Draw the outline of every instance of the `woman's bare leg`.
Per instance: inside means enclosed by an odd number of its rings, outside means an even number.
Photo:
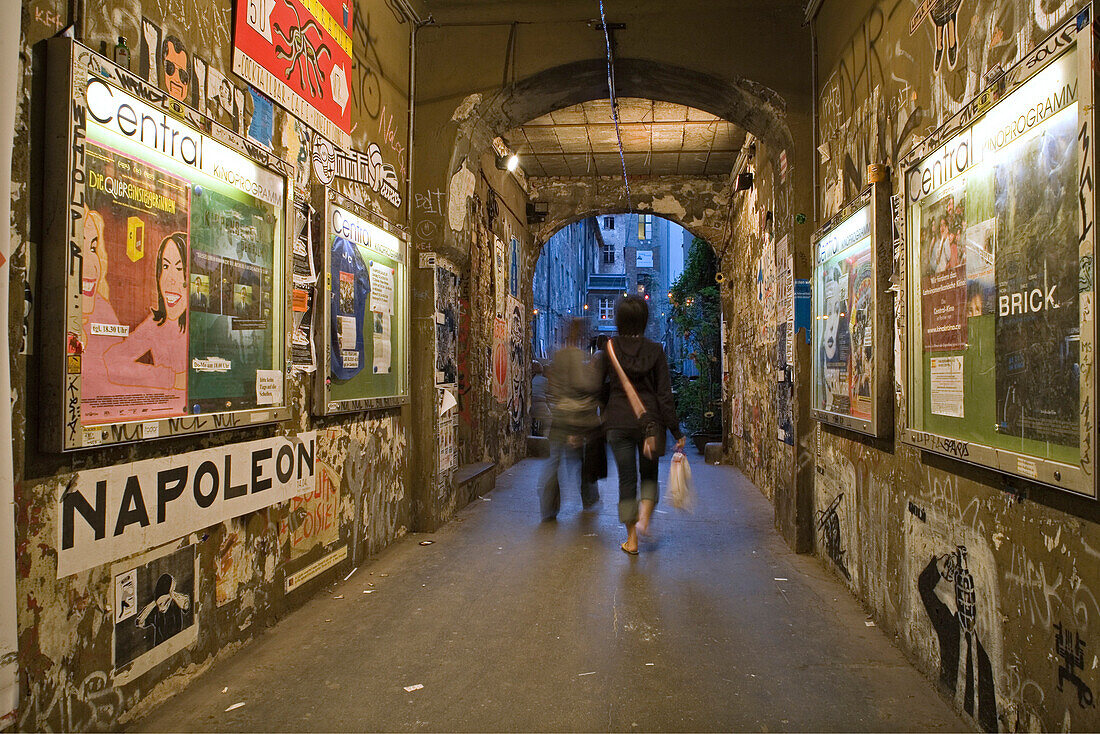
[[[637,524],[637,532],[644,536],[649,534],[649,527],[654,509],[655,505],[654,500],[642,499],[639,504],[639,518]]]

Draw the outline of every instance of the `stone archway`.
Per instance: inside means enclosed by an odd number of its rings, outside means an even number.
[[[490,148],[493,138],[521,124],[558,109],[607,96],[607,68],[604,59],[593,59],[567,64],[537,73],[486,97],[472,95],[456,110],[454,119],[459,122],[449,168],[448,211],[458,215],[451,218],[444,239],[445,246],[461,259],[461,239],[466,207],[453,198],[468,195],[479,171],[481,154]],[[743,127],[750,135],[776,150],[793,150],[793,139],[785,118],[785,101],[773,91],[750,82],[735,82],[688,69],[641,59],[619,59],[615,65],[617,95],[690,105]],[[692,227],[714,226],[726,213],[729,194],[720,192],[730,184],[724,176],[712,180],[662,176],[636,182],[631,187],[633,209],[651,211],[671,219],[688,216],[688,207],[676,200],[678,191],[689,201],[701,196],[717,206],[702,206],[691,213]],[[533,183],[548,190],[574,186],[582,190],[578,195],[548,197],[552,210],[570,205],[575,198],[589,195],[609,202],[605,194],[623,186],[610,178],[580,179],[544,179]],[[727,242],[729,224],[705,237],[714,246]],[[620,191],[619,212],[626,200]],[[592,209],[607,209],[610,203]]]
[[[569,224],[591,217],[609,214],[650,213],[668,220],[706,241],[714,247],[728,236],[730,213],[730,192],[727,177],[687,177],[668,176],[643,179],[632,183],[630,206],[626,205],[623,180],[611,177],[556,177],[530,180],[532,196],[549,203],[549,212],[545,221],[532,227],[533,245],[528,254],[528,266],[532,271],[544,246],[554,234]]]

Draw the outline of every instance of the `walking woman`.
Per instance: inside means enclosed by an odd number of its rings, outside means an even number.
[[[643,336],[650,315],[646,300],[636,296],[628,296],[619,301],[614,314],[618,335],[609,341],[605,357],[601,362],[610,384],[610,394],[607,407],[603,414],[608,440],[618,468],[619,484],[619,518],[627,528],[627,538],[620,548],[630,555],[638,554],[638,534],[646,535],[658,500],[658,461],[665,451],[666,430],[672,432],[678,450],[684,446],[671,389],[668,363],[662,346]]]

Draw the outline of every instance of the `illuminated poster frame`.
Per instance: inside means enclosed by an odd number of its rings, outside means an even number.
[[[321,221],[319,240],[324,288],[319,290],[319,324],[314,324],[321,358],[314,389],[314,411],[318,416],[395,407],[409,402],[409,335],[408,233],[333,188],[323,188],[323,205],[318,208]]]
[[[54,102],[47,115],[43,282],[49,297],[42,298],[42,441],[45,451],[69,451],[281,421],[291,417],[285,388],[291,318],[285,284],[290,265],[291,167],[287,163],[225,129],[77,42],[63,38],[49,41],[48,86]]]
[[[810,246],[813,254],[812,415],[817,421],[882,438],[892,433],[892,397],[890,392],[891,316],[889,295],[890,241],[889,184],[882,182],[870,185],[813,235]]]
[[[1070,19],[912,151],[900,166],[904,172],[905,250],[902,265],[905,323],[900,338],[905,375],[903,441],[921,449],[1093,498],[1097,497],[1094,351],[1096,342],[1094,269],[1095,227],[1095,94],[1093,21],[1091,4]]]

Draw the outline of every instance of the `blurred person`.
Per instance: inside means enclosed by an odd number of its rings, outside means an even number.
[[[580,347],[585,343],[586,322],[578,317],[568,321],[566,344],[555,353],[549,370],[548,395],[551,417],[549,436],[551,442],[550,455],[545,464],[539,487],[541,516],[543,521],[550,521],[556,518],[561,502],[558,474],[563,458],[573,457],[582,460],[584,447],[600,427],[600,419],[597,413],[598,395],[602,383],[601,372]],[[583,507],[588,510],[599,502],[598,485],[584,477],[582,471],[580,490]]]
[[[548,381],[544,373],[543,365],[538,360],[532,360],[531,410],[532,422],[531,435],[545,437],[548,433],[550,422],[550,412],[547,397]]]
[[[667,358],[661,345],[643,337],[650,316],[647,302],[639,296],[626,296],[616,306],[615,319],[618,335],[609,340],[605,357],[599,361],[602,383],[605,378],[611,383],[608,403],[603,415],[607,436],[618,469],[619,481],[619,519],[627,528],[627,540],[619,547],[630,555],[638,554],[638,536],[648,534],[653,512],[658,501],[658,461],[665,451],[665,433],[670,430],[676,442],[676,450],[682,450],[686,441],[680,429],[672,392]],[[640,400],[644,412],[640,420],[615,365],[616,360]]]

